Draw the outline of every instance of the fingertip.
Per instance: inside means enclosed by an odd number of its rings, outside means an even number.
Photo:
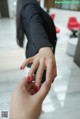
[[[39,89],[37,85],[35,85],[34,84],[33,89],[35,93],[38,92]]]
[[[22,66],[20,66],[20,70],[23,70],[25,68]]]
[[[30,82],[31,80],[30,76],[29,75],[26,79],[26,81]]]

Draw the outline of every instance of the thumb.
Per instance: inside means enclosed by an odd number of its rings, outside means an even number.
[[[37,94],[38,101],[39,99],[42,103],[43,101],[47,95],[51,87],[51,82],[49,81],[45,81],[42,85],[40,89],[37,93],[36,96]]]

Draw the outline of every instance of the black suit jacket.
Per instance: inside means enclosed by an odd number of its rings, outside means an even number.
[[[26,56],[27,58],[32,56],[36,54],[39,50],[40,48],[45,47],[53,47],[53,52],[55,52],[55,48],[57,40],[56,35],[55,27],[53,22],[49,15],[43,10],[37,2],[36,0],[23,0],[23,8],[21,12],[21,19],[23,26],[24,30],[24,34],[25,33],[28,40],[28,42],[26,48]]]

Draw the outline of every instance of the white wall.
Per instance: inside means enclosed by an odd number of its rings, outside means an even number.
[[[75,16],[80,24],[80,11],[73,11],[69,10],[57,9],[50,9],[50,14],[55,13],[56,17],[55,15],[55,23],[59,24],[63,26],[67,26],[67,23],[70,16]]]

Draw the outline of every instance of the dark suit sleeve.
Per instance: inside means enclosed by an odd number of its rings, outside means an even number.
[[[39,12],[36,7],[35,4],[29,4],[25,6],[22,12],[22,17],[24,25],[24,28],[27,27],[27,23],[29,25],[30,35],[31,33],[31,38],[35,48],[36,52],[38,52],[40,48],[45,47],[52,47],[52,45],[49,41],[47,34],[43,26],[43,21],[39,13]]]

